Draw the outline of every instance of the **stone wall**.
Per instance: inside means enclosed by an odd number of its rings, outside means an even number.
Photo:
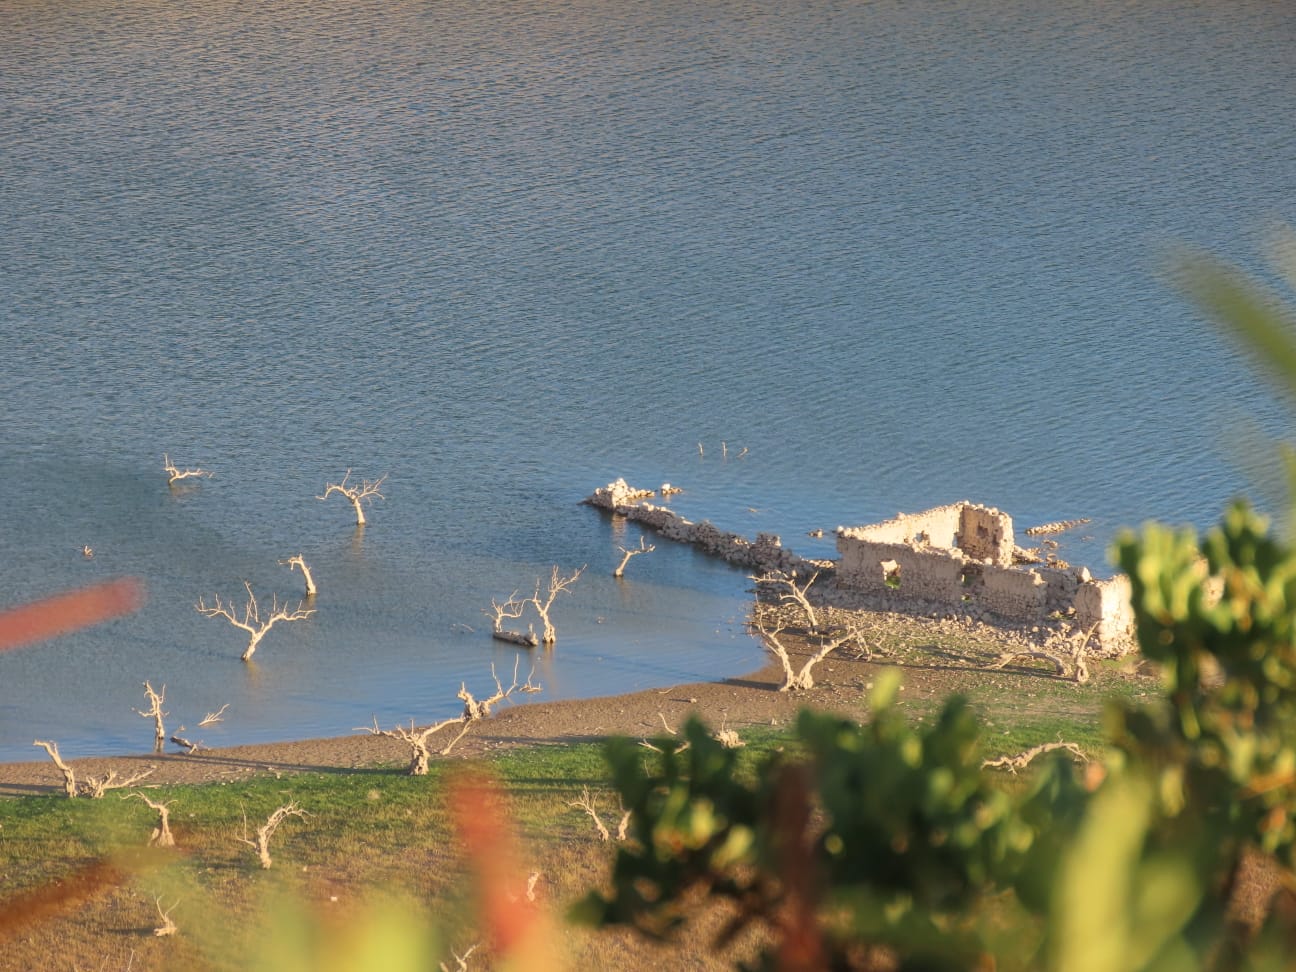
[[[1091,634],[1090,649],[1097,654],[1120,655],[1133,648],[1133,627],[1128,578],[1119,577],[1098,581],[1084,568],[1014,565],[1015,542],[1011,517],[993,508],[964,502],[895,518],[879,524],[838,529],[837,588],[867,597],[874,604],[897,610],[942,610],[1009,623],[1035,625],[1062,618]]]
[[[647,502],[654,492],[630,487],[621,479],[597,490],[583,502],[642,524],[668,539],[691,544],[704,552],[760,573],[778,571],[806,578],[818,571],[823,578],[815,590],[839,606],[969,616],[1002,624],[1036,626],[1063,620],[1090,634],[1089,650],[1096,655],[1122,655],[1133,648],[1133,625],[1128,578],[1093,579],[1086,567],[1014,566],[1015,541],[1011,517],[993,508],[962,502],[865,526],[837,529],[838,562],[808,560],[783,547],[779,536],[759,533],[754,542],[704,521],[694,523],[667,507]]]
[[[651,528],[665,538],[693,545],[704,552],[740,566],[761,572],[780,571],[807,577],[825,565],[804,559],[783,547],[778,535],[759,533],[753,542],[738,534],[722,531],[708,521],[692,522],[667,507],[651,504],[642,497],[653,495],[652,491],[631,488],[622,478],[614,482],[598,489],[583,501],[587,504],[606,510]]]

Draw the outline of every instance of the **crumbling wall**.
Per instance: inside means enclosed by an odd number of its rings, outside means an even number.
[[[958,504],[959,516],[958,533],[953,544],[970,557],[984,562],[988,561],[997,566],[1006,568],[1012,566],[1015,547],[1013,527],[1011,517],[996,509],[968,503]]]
[[[1095,580],[1085,567],[1039,566],[1025,569],[1013,565],[1015,544],[1011,517],[995,509],[965,502],[939,507],[917,514],[902,514],[881,524],[837,529],[837,563],[804,559],[784,547],[774,534],[758,534],[755,541],[721,530],[706,520],[696,524],[666,507],[647,502],[654,492],[636,489],[619,480],[595,491],[583,502],[638,522],[666,538],[693,545],[704,552],[761,573],[777,571],[806,577],[836,566],[832,597],[841,606],[865,606],[876,609],[959,614],[1005,623],[1035,626],[1065,619],[1090,635],[1087,649],[1098,655],[1119,655],[1133,648],[1133,620],[1128,577]]]
[[[899,610],[942,610],[1007,623],[1033,625],[1067,619],[1091,635],[1088,648],[1098,654],[1117,655],[1133,648],[1133,624],[1128,579],[1121,577],[1096,582],[1086,568],[1043,566],[1026,569],[1014,565],[1015,541],[1011,517],[994,508],[963,502],[915,514],[901,515],[879,524],[838,529],[837,545],[839,556],[836,584],[839,589],[856,593],[874,605]],[[891,564],[889,572],[878,565]]]
[[[736,533],[723,531],[708,521],[696,523],[685,518],[669,508],[648,503],[644,498],[652,496],[654,492],[632,488],[621,478],[597,490],[583,502],[646,525],[668,539],[691,544],[706,553],[743,567],[763,572],[779,571],[807,576],[826,567],[823,563],[806,559],[783,547],[780,538],[775,534],[759,533],[754,542]]]
[[[895,518],[877,524],[839,529],[839,534],[863,541],[882,544],[925,545],[943,548],[957,548],[956,538],[960,527],[960,514],[961,504],[952,504],[915,514],[898,513]]]
[[[1004,618],[1020,621],[1042,620],[1046,613],[1047,583],[1037,570],[1018,570],[988,565],[983,571],[981,590],[975,595],[977,601],[984,609]]]

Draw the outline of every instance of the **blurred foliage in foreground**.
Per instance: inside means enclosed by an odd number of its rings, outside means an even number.
[[[1114,553],[1131,578],[1140,651],[1164,669],[1164,693],[1152,706],[1113,703],[1107,715],[1109,747],[1103,762],[1083,769],[1060,754],[1039,762],[1024,782],[993,779],[982,766],[979,724],[960,699],[951,699],[933,725],[910,725],[893,706],[895,680],[879,681],[866,727],[806,711],[796,726],[802,753],[775,757],[750,785],[735,781],[732,756],[697,722],[679,739],[658,740],[661,755],[646,765],[641,750],[622,740],[607,747],[616,787],[632,816],[632,840],[618,852],[608,893],[593,892],[573,909],[575,918],[597,925],[628,925],[652,936],[668,936],[688,921],[700,897],[728,899],[734,916],[727,934],[760,924],[773,943],[762,960],[767,968],[1153,970],[1296,968],[1296,883],[1293,879],[1296,796],[1296,548],[1270,535],[1267,520],[1239,501],[1205,537],[1152,525],[1119,538]],[[1296,396],[1296,343],[1287,313],[1257,285],[1213,260],[1185,260],[1190,292]]]

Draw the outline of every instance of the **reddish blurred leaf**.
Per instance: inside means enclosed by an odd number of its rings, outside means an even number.
[[[47,598],[0,613],[0,651],[59,636],[133,612],[144,603],[144,586],[138,579],[122,578]]]

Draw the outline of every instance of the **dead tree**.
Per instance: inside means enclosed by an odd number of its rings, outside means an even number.
[[[246,631],[250,638],[248,645],[241,657],[244,662],[250,660],[261,640],[274,624],[280,621],[292,622],[306,619],[316,612],[312,609],[303,609],[301,602],[294,611],[278,604],[277,596],[273,596],[269,617],[262,622],[258,605],[249,583],[245,582],[248,598],[241,621],[236,615],[231,601],[228,605],[223,604],[218,594],[214,606],[208,607],[201,597],[195,608],[199,613],[210,618],[222,617],[231,624]]]
[[[172,911],[178,906],[179,902],[178,900],[171,908],[164,911],[161,906],[161,900],[160,897],[155,900],[158,912],[162,920],[162,924],[152,930],[155,937],[164,937],[174,935],[178,930],[176,925],[170,916]]]
[[[655,545],[646,545],[645,539],[641,534],[638,548],[630,549],[623,547],[618,547],[624,556],[613,573],[614,577],[619,578],[623,577],[625,569],[632,556],[655,551]]]
[[[244,818],[244,836],[237,839],[256,850],[262,869],[271,869],[272,861],[268,848],[269,843],[281,822],[288,817],[304,817],[309,815],[293,801],[277,808],[257,831],[255,839],[247,838],[246,833],[246,814]]]
[[[68,798],[76,798],[78,791],[78,785],[73,769],[63,761],[60,755],[57,743],[52,741],[35,740],[32,745],[43,747],[63,776],[65,793]]]
[[[147,710],[134,709],[136,713],[146,719],[153,718],[155,725],[155,743],[154,752],[160,753],[165,749],[166,734],[163,721],[164,717],[169,714],[162,710],[162,706],[165,700],[166,685],[162,686],[161,692],[156,692],[147,679],[143,684],[150,704]]]
[[[462,955],[451,950],[451,954],[456,962],[456,968],[452,970],[443,962],[439,963],[441,972],[468,972],[469,968],[467,960],[479,946],[479,942],[470,946]]]
[[[348,469],[341,483],[326,483],[326,493],[315,498],[325,500],[335,492],[342,495],[351,502],[355,512],[357,526],[365,526],[366,520],[362,502],[375,496],[381,499],[386,498],[378,489],[388,476],[386,474],[375,481],[363,480],[359,486],[348,485],[348,480],[352,470]]]
[[[442,730],[457,725],[461,730],[437,754],[447,756],[454,746],[467,734],[473,723],[488,717],[493,705],[508,698],[515,692],[539,692],[541,687],[532,684],[530,674],[525,684],[519,685],[517,679],[517,664],[515,664],[513,680],[509,689],[504,689],[492,665],[492,674],[496,684],[496,692],[488,698],[477,701],[463,684],[457,696],[464,702],[464,710],[460,715],[423,728],[416,728],[412,720],[408,729],[399,725],[390,731],[379,728],[376,717],[371,727],[357,727],[354,731],[396,739],[410,746],[412,752],[408,773],[415,776],[427,775],[433,753],[431,739]]]
[[[534,626],[530,625],[527,633],[512,629],[503,628],[504,619],[515,619],[520,618],[530,600],[519,599],[518,592],[514,591],[503,605],[492,598],[490,612],[483,610],[483,614],[492,618],[492,639],[527,647],[537,647],[539,640],[534,631]]]
[[[584,811],[591,819],[599,835],[601,841],[607,842],[612,839],[612,834],[600,818],[588,786],[582,788],[581,798],[568,804],[571,807]],[[621,806],[621,816],[616,833],[616,840],[620,842],[626,840],[632,812]]]
[[[804,662],[799,671],[793,667],[789,651],[779,640],[782,629],[769,629],[761,621],[753,620],[750,626],[761,638],[765,646],[781,663],[784,670],[784,681],[778,690],[782,692],[808,690],[814,687],[813,668],[831,653],[846,644],[859,641],[858,632],[851,628],[830,638],[821,639],[814,653]]]
[[[798,605],[804,613],[807,624],[807,631],[813,634],[819,631],[818,615],[808,596],[808,591],[820,574],[816,571],[801,587],[797,586],[795,572],[789,574],[782,571],[771,571],[761,576],[749,578],[756,583],[758,590],[763,586],[786,588],[778,597],[779,602],[792,602]]]
[[[213,473],[202,468],[182,469],[177,468],[171,461],[168,454],[164,454],[164,470],[168,476],[168,485],[170,486],[180,481],[188,478],[199,477],[211,478]]]
[[[154,828],[148,841],[148,846],[167,847],[175,847],[175,840],[169,826],[169,803],[155,802],[142,793],[136,791],[129,794],[124,794],[120,799],[138,798],[159,814],[160,820],[158,827]]]
[[[317,587],[313,579],[313,576],[309,567],[305,562],[302,555],[297,554],[287,560],[279,561],[280,565],[290,566],[290,569],[299,568],[303,574],[305,585],[305,596],[309,598],[317,595]]]
[[[541,602],[540,581],[537,580],[534,596],[531,600],[539,616],[543,626],[542,642],[546,645],[551,645],[556,642],[556,630],[551,621],[549,612],[556,598],[561,593],[568,592],[585,568],[585,564],[568,577],[560,576],[559,568],[555,565],[552,569],[545,600]]]
[[[155,769],[151,767],[127,778],[119,779],[115,770],[111,770],[102,776],[88,777],[81,783],[81,791],[91,798],[96,799],[102,798],[108,790],[120,789],[130,787],[150,776]]]

